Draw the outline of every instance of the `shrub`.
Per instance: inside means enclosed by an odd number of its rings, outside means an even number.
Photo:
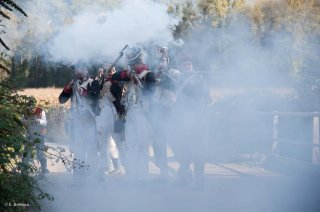
[[[31,151],[35,150],[35,145],[38,141],[37,140],[31,141],[26,137],[27,129],[27,124],[23,120],[24,115],[28,115],[26,111],[27,103],[31,98],[17,93],[19,92],[14,88],[10,82],[0,82],[0,132],[0,143],[1,141],[0,155],[0,211],[11,211],[40,210],[39,200],[46,198],[52,200],[53,198],[48,194],[42,191],[38,185],[35,177],[38,170],[38,168],[31,164],[22,162],[22,157],[27,154],[27,150]],[[9,207],[15,204],[23,204],[25,207]]]

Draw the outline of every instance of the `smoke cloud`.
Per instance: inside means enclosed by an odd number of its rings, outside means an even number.
[[[94,10],[84,11],[80,14],[74,17],[72,23],[62,28],[52,40],[49,45],[49,52],[53,60],[57,61],[62,60],[72,61],[77,60],[95,60],[102,57],[113,57],[125,44],[134,45],[141,43],[146,43],[154,41],[165,44],[172,40],[171,26],[173,22],[166,12],[166,6],[161,4],[150,1],[136,0],[132,1],[123,1],[120,6],[110,11],[105,11],[98,13]]]
[[[299,180],[269,172],[259,166],[271,151],[273,131],[273,115],[258,115],[251,112],[279,110],[290,111],[299,110],[293,99],[297,88],[292,88],[293,84],[292,59],[293,55],[304,54],[304,50],[295,47],[294,38],[284,30],[266,36],[262,39],[256,39],[251,24],[244,18],[238,16],[227,25],[214,29],[193,31],[184,41],[185,45],[176,49],[176,53],[171,60],[178,59],[174,67],[180,70],[182,78],[189,78],[183,67],[183,58],[187,55],[191,56],[197,74],[188,81],[177,85],[176,96],[170,94],[168,98],[172,108],[154,110],[146,115],[142,112],[133,115],[143,116],[143,122],[128,122],[132,128],[144,126],[146,121],[154,121],[146,124],[153,127],[153,139],[163,139],[174,150],[169,159],[171,173],[169,182],[162,184],[152,183],[149,176],[149,181],[134,182],[112,176],[107,182],[88,181],[77,184],[72,181],[71,176],[53,176],[53,184],[44,184],[56,198],[55,202],[44,204],[46,211],[104,211],[108,207],[112,211],[211,211],[287,211],[301,211],[306,208],[319,209],[319,204],[316,199],[319,195],[319,184],[299,171],[294,172],[293,176],[299,176]],[[134,45],[153,43],[166,45],[173,40],[171,28],[175,21],[168,16],[165,5],[145,0],[126,0],[110,10],[93,7],[78,12],[76,16],[66,13],[71,22],[62,26],[66,18],[56,19],[49,15],[53,13],[49,8],[41,11],[48,11],[47,17],[33,26],[43,53],[50,60],[70,63],[81,60],[89,62],[97,62],[114,57],[125,44]],[[193,164],[190,169],[196,170],[195,163],[206,161],[205,178],[207,182],[202,190],[190,186],[180,187],[174,181],[180,176],[177,172],[179,165],[176,161],[189,160],[191,156]],[[295,135],[307,144],[311,143],[311,118],[301,119],[280,117],[280,134],[284,138]],[[285,154],[299,155],[310,164],[311,150],[310,145],[306,148],[283,147]],[[244,153],[250,156],[247,162],[255,164],[254,168],[239,168]],[[155,168],[154,161],[150,161],[149,166],[154,173],[159,174],[159,169]],[[286,169],[286,165],[276,164],[276,170]],[[318,68],[319,61],[313,61],[308,65]],[[48,30],[54,30],[51,35],[43,39]],[[160,101],[155,106],[169,107]],[[106,117],[111,121],[114,115],[109,113]],[[150,145],[152,140],[139,141]],[[42,31],[35,30],[41,25]],[[147,130],[138,128],[143,133]]]

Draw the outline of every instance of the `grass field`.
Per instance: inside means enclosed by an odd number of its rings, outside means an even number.
[[[28,96],[34,96],[37,100],[40,105],[46,107],[44,108],[52,107],[56,107],[61,106],[58,101],[58,98],[63,88],[59,88],[51,87],[49,88],[28,88],[24,89],[21,93]],[[216,102],[226,97],[231,96],[235,96],[248,92],[248,89],[240,88],[212,88],[210,91],[210,95],[213,100],[213,102]],[[284,88],[272,88],[256,89],[251,89],[257,93],[266,92],[281,96],[291,95],[293,92],[293,90],[288,88],[282,87]],[[70,102],[67,102],[65,106],[68,107],[70,106]]]
[[[34,96],[37,100],[38,104],[46,108],[52,107],[56,107],[60,106],[59,101],[58,103],[58,98],[62,90],[62,88],[57,88],[51,87],[49,88],[27,88],[25,89],[21,92],[19,93],[29,96]],[[68,106],[68,105],[69,104],[65,105]]]

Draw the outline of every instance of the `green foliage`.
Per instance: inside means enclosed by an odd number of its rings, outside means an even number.
[[[18,53],[13,59],[12,67],[10,74],[10,79],[14,80],[19,88],[48,87],[62,87],[66,84],[66,79],[71,79],[73,71],[71,67],[62,65],[58,63],[51,63],[44,61],[43,57],[39,57],[37,54],[28,59],[26,58],[22,60]]]
[[[173,29],[173,34],[175,38],[179,38],[183,37],[187,34],[190,29],[194,29],[197,24],[199,19],[200,19],[195,3],[191,1],[188,1],[183,3],[172,5],[168,7],[168,13],[175,17],[179,20],[179,23],[176,25],[174,31]]]
[[[187,39],[190,33],[207,32],[228,29],[230,23],[237,25],[241,25],[243,20],[247,21],[252,30],[252,41],[263,47],[279,48],[279,52],[282,48],[288,48],[288,55],[284,55],[284,59],[280,66],[279,70],[273,70],[286,77],[289,81],[293,80],[298,82],[294,85],[300,97],[305,98],[307,92],[310,94],[310,98],[314,100],[318,92],[320,75],[318,69],[320,62],[320,44],[319,40],[320,36],[320,2],[317,0],[284,0],[280,1],[274,0],[257,0],[252,2],[241,0],[199,0],[186,3],[180,3],[169,7],[168,12],[178,19],[179,21],[173,32],[175,37]],[[216,51],[212,46],[208,53]],[[222,43],[218,45],[227,49]],[[224,61],[216,61],[217,65]],[[222,40],[227,42],[227,36]],[[227,58],[228,61],[234,58]],[[279,42],[281,46],[276,46]],[[238,35],[229,35],[235,37]]]
[[[1,143],[0,154],[0,211],[14,211],[19,210],[23,211],[27,208],[21,207],[11,207],[5,206],[5,204],[24,203],[29,205],[28,209],[37,210],[35,209],[40,209],[38,202],[38,200],[45,198],[51,199],[51,197],[44,193],[39,187],[33,176],[39,170],[33,165],[22,161],[22,157],[27,155],[28,152],[34,150],[36,141],[30,141],[26,135],[27,133],[27,124],[24,120],[23,117],[30,115],[27,111],[28,103],[30,101],[30,97],[18,94],[16,89],[13,89],[12,84],[8,82],[0,82],[0,132],[0,139]]]
[[[211,18],[211,22],[212,26],[216,27],[217,26],[226,19],[230,12],[229,11],[231,8],[231,1],[229,0],[200,0],[198,4],[198,6],[200,9],[200,10],[206,19],[209,16]]]
[[[316,70],[317,64],[319,64],[320,59],[319,55],[320,43],[318,42],[320,35],[320,5],[319,1],[313,0],[306,1],[302,0],[295,0],[273,1],[259,1],[251,7],[247,7],[246,14],[250,19],[252,24],[252,28],[257,37],[261,39],[278,32],[285,32],[291,35],[293,40],[291,54],[291,67],[289,71],[298,80],[304,83],[309,87],[313,84],[315,79],[319,79],[320,76]]]
[[[9,76],[10,72],[10,68],[9,68],[11,64],[9,55],[3,52],[0,55],[0,81],[3,80]]]
[[[27,15],[14,1],[10,0],[4,0],[0,1],[0,3],[1,7],[11,12],[12,12],[14,8],[16,10],[25,16],[27,17]],[[10,17],[6,16],[2,16],[8,19],[10,19]],[[2,13],[1,15],[3,15]]]
[[[236,13],[243,12],[245,5],[245,0],[200,0],[198,1],[189,1],[169,6],[168,13],[176,17],[180,20],[176,26],[173,33],[174,33],[175,37],[185,37],[191,29],[196,29],[205,26],[210,28],[212,27],[214,28],[223,26],[227,24],[232,15]]]
[[[10,13],[14,11],[12,10],[17,10],[18,12],[22,14],[26,17],[27,17],[27,15],[14,1],[10,0],[1,0],[0,3],[0,16],[6,19],[9,19],[10,21],[10,16],[6,13]],[[0,43],[5,49],[10,50],[10,49],[6,44],[0,36]],[[2,29],[1,34],[5,33],[5,30],[3,30]],[[3,28],[5,28],[5,26],[3,25],[0,26]]]

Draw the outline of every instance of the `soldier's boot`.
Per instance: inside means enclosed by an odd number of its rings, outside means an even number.
[[[139,181],[146,181],[148,177],[149,173],[149,166],[148,153],[146,151],[140,150],[138,153],[137,157],[136,170],[137,176]]]
[[[101,168],[98,170],[97,179],[97,180],[101,182],[105,181],[105,168]]]
[[[205,181],[204,176],[204,172],[205,164],[202,162],[195,162],[194,170],[195,186],[200,189],[202,189],[204,186]]]
[[[39,159],[39,161],[41,166],[41,170],[42,174],[49,173],[49,170],[47,168],[47,160],[44,158],[43,158]]]
[[[161,178],[165,178],[165,179],[169,177],[168,171],[168,167],[167,166],[163,166],[165,167],[160,168],[160,176]]]
[[[113,170],[109,172],[109,174],[118,175],[116,174],[121,174],[120,162],[118,158],[114,158],[116,159],[112,159],[112,163],[114,168]]]
[[[180,167],[178,172],[179,184],[179,185],[184,186],[185,186],[192,182],[193,178],[193,174],[189,167],[189,164],[180,164]]]

